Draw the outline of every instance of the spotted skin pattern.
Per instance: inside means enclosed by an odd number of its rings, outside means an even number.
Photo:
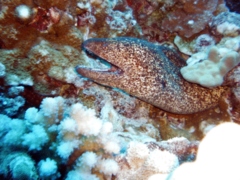
[[[117,67],[115,70],[107,70],[93,69],[80,66],[76,66],[76,71],[81,75],[86,77],[100,84],[121,89],[133,96],[169,112],[179,114],[190,114],[202,111],[214,107],[218,104],[221,94],[225,91],[225,87],[219,87],[212,89],[205,88],[193,83],[188,82],[184,80],[180,73],[180,68],[186,65],[185,61],[173,50],[167,47],[154,44],[141,39],[126,37],[120,37],[116,38],[95,38],[87,40],[82,44],[82,48],[86,51],[99,57],[107,61]]]

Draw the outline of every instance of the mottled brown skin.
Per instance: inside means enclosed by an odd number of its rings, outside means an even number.
[[[190,114],[208,109],[214,107],[218,104],[220,96],[224,91],[224,87],[219,87],[212,89],[202,87],[196,84],[190,83],[183,79],[180,73],[180,68],[186,65],[185,61],[172,49],[162,46],[156,45],[140,39],[124,37],[110,39],[98,38],[90,39],[84,42],[82,46],[84,50],[96,55],[119,68],[112,70],[105,71],[98,69],[92,69],[80,66],[76,67],[76,71],[83,76],[87,77],[100,84],[121,89],[125,91],[131,95],[171,113],[182,114]]]

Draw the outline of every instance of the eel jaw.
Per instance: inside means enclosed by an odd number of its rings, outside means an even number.
[[[77,66],[76,65],[76,70],[79,74],[92,80],[98,83],[109,86],[109,82],[111,81],[115,81],[120,78],[119,77],[123,75],[123,70],[112,63],[102,58],[97,54],[96,54],[93,52],[83,44],[82,48],[90,58],[94,60],[98,60],[100,64],[107,64],[109,67],[99,68],[82,66],[81,65]]]

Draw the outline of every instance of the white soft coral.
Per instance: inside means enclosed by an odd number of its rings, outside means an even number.
[[[52,179],[55,179],[57,176],[57,165],[56,161],[49,158],[45,159],[47,160],[41,160],[38,164],[38,168],[39,174],[41,178],[45,178],[52,177]]]
[[[7,132],[4,137],[3,140],[4,144],[6,145],[15,146],[21,144],[21,138],[26,132],[26,126],[23,120],[19,119],[13,119],[11,120],[5,124],[6,127],[9,127],[9,129],[7,128]]]
[[[50,98],[51,97],[44,98],[42,102],[40,108],[41,106],[41,112],[44,116],[46,121],[45,124],[48,126],[50,126],[54,124],[59,121],[62,117],[64,110],[65,106],[64,105],[64,98],[60,97]]]
[[[115,160],[111,159],[102,159],[100,162],[99,160],[98,167],[102,173],[108,176],[115,175],[118,173],[119,169],[120,169],[118,164]]]
[[[89,109],[81,104],[79,103],[75,103],[71,108],[71,113],[70,111],[71,118],[73,118],[77,123],[77,125],[78,133],[83,135],[88,136],[92,135],[97,136],[99,133],[102,127],[102,120],[96,117],[95,111],[93,109]]]
[[[88,152],[83,153],[81,157],[78,158],[77,162],[77,166],[81,168],[84,168],[82,167],[90,169],[94,167],[96,164],[98,160],[98,157],[96,153],[87,151]]]
[[[28,147],[30,151],[31,150],[41,150],[43,145],[44,145],[48,142],[49,138],[48,135],[45,130],[41,125],[33,125],[30,133],[24,134],[22,138],[23,140],[22,144]]]
[[[64,160],[67,160],[72,153],[73,153],[74,149],[78,148],[80,144],[80,141],[75,139],[76,140],[68,141],[62,141],[57,148],[57,152],[60,157]]]

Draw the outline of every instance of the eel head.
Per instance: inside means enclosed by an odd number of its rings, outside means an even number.
[[[104,38],[95,38],[87,40],[82,44],[82,49],[92,56],[98,57],[107,62],[111,65],[111,68],[98,69],[94,68],[89,68],[81,66],[76,66],[76,71],[83,76],[88,78],[100,84],[121,89],[128,93],[141,98],[141,93],[146,93],[146,88],[150,88],[154,85],[148,82],[150,81],[154,83],[155,81],[154,73],[157,73],[152,64],[157,58],[153,55],[158,53],[153,52],[159,50],[156,46],[151,43],[146,45],[147,41],[145,41],[135,38],[123,37],[118,38],[112,38],[108,39]],[[139,92],[142,90],[144,89],[144,92]]]

